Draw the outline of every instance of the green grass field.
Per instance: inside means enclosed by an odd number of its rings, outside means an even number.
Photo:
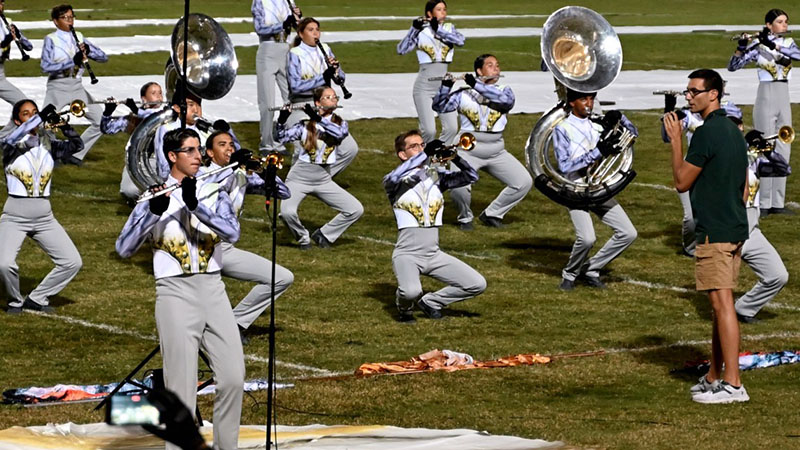
[[[395,321],[394,300],[395,281],[390,260],[397,229],[379,180],[399,163],[391,150],[393,136],[417,125],[413,119],[351,121],[350,127],[362,150],[352,166],[336,179],[362,202],[366,214],[329,250],[299,251],[282,223],[278,231],[278,262],[295,272],[295,284],[277,303],[277,360],[350,374],[363,362],[403,360],[435,348],[467,352],[480,360],[520,353],[554,354],[616,349],[600,356],[558,360],[546,366],[355,379],[302,380],[320,373],[278,366],[278,378],[296,381],[296,388],[278,392],[278,421],[282,424],[383,424],[409,427],[464,428],[565,442],[580,448],[797,448],[800,435],[796,412],[800,368],[789,366],[747,372],[742,377],[753,400],[746,404],[715,408],[692,403],[687,392],[694,379],[670,371],[709,354],[710,310],[705,296],[625,282],[630,279],[692,290],[693,261],[679,254],[681,210],[675,193],[643,184],[670,185],[669,148],[660,141],[657,111],[628,113],[639,128],[635,166],[639,177],[618,198],[640,233],[637,241],[602,274],[610,285],[604,292],[581,287],[568,294],[557,289],[573,238],[567,212],[534,190],[507,217],[508,227],[497,231],[478,225],[468,234],[454,228],[455,208],[448,202],[440,235],[441,248],[462,258],[485,276],[490,286],[482,296],[452,307],[446,320],[435,322],[421,318],[413,327]],[[81,252],[84,268],[60,295],[52,298],[58,317],[0,315],[0,382],[2,389],[63,383],[105,383],[119,380],[155,346],[154,288],[149,247],[142,248],[134,258],[122,261],[114,252],[114,242],[130,211],[117,195],[125,135],[103,137],[90,153],[84,167],[60,167],[54,174],[52,201],[54,212]],[[762,230],[778,250],[791,274],[789,284],[762,315],[762,323],[742,326],[742,351],[774,351],[800,348],[800,286],[794,278],[800,265],[796,217],[772,216],[762,222]],[[719,34],[623,37],[627,69],[724,66],[732,45]],[[590,3],[616,24],[755,23],[772,4],[758,2],[720,11],[713,21],[696,12],[717,2],[652,3],[627,1]],[[416,72],[414,56],[396,57],[393,43],[335,44],[335,49],[348,72]],[[85,404],[39,408],[0,405],[0,429],[57,422],[97,423],[103,416]],[[488,49],[500,54],[505,71],[538,69],[538,41],[473,39],[457,58],[456,71],[467,70],[468,56]],[[161,17],[180,14],[180,2],[148,0],[135,2],[74,1],[75,8],[110,8],[92,13],[92,18]],[[240,248],[267,255],[271,244],[260,198],[247,198]],[[385,15],[387,2],[356,0],[346,4],[318,1],[300,3],[307,15]],[[23,291],[28,292],[53,267],[42,251],[28,239],[18,257]],[[119,57],[95,69],[98,74],[160,73],[166,54]],[[507,148],[522,161],[524,143],[539,115],[511,115],[506,135]],[[490,13],[547,14],[561,4],[515,0],[504,3]],[[194,10],[229,16],[247,16],[250,1],[199,2]],[[473,191],[473,211],[480,212],[502,188],[499,182],[484,173]],[[300,210],[307,227],[311,231],[333,217],[333,212],[315,199],[307,199]],[[268,357],[267,316],[255,322],[245,354]],[[245,398],[242,423],[265,423],[264,393]],[[488,14],[483,1],[451,1],[451,13]],[[237,135],[247,147],[257,145],[257,123],[235,124]],[[391,2],[393,15],[416,15],[422,1]],[[229,296],[235,303],[249,291],[250,284],[226,279]],[[41,14],[52,3],[33,0],[16,20]],[[254,48],[238,51],[243,73],[253,73]],[[689,60],[686,49],[698,38],[714,46]],[[753,272],[743,267],[737,294],[746,291],[756,280]],[[248,378],[266,377],[266,364],[247,362]],[[800,184],[789,176],[787,198],[800,200]],[[6,65],[10,75],[30,74],[30,69],[12,61]],[[611,235],[606,227],[598,224],[598,246]],[[209,397],[200,401],[205,416],[211,416]],[[441,285],[424,278],[426,291]],[[744,107],[747,124],[753,108]],[[90,324],[116,327],[111,332]],[[800,108],[794,104],[795,126]],[[10,0],[7,8],[22,7]]]

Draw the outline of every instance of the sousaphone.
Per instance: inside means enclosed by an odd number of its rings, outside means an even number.
[[[604,203],[625,188],[636,175],[632,167],[633,159],[632,138],[619,154],[604,158],[588,169],[586,175],[577,179],[568,179],[560,172],[552,143],[552,133],[556,125],[569,115],[569,106],[566,100],[566,88],[581,92],[595,92],[607,86],[617,78],[622,64],[622,49],[618,36],[609,23],[599,14],[587,8],[575,6],[569,6],[560,9],[550,15],[543,27],[541,42],[541,52],[544,63],[554,76],[559,102],[536,123],[526,144],[526,162],[534,178],[534,185],[545,195],[558,203],[571,208],[585,208]]]
[[[235,81],[238,64],[233,44],[227,32],[213,19],[207,15],[194,13],[188,15],[188,37],[186,75],[183,74],[184,34],[183,17],[176,24],[171,37],[171,57],[165,69],[165,87],[168,101],[173,97],[178,81],[183,82],[189,91],[201,98],[212,100],[221,98],[229,92]],[[176,119],[178,115],[170,108],[166,108],[159,113],[153,114],[143,121],[133,132],[126,148],[126,165],[135,184],[143,191],[155,184],[160,184],[164,181],[158,177],[155,158],[152,154],[152,141],[159,127]]]

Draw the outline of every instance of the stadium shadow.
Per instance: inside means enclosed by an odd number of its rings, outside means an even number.
[[[20,287],[20,291],[25,295],[33,290],[42,280],[42,279],[20,276],[19,281]],[[48,298],[50,306],[56,307],[60,307],[76,303],[74,301],[58,294]]]
[[[506,263],[516,269],[560,277],[562,266],[567,262],[572,245],[572,241],[563,239],[545,238],[537,238],[531,239],[523,238],[505,241],[501,245],[506,248],[516,250],[515,254],[506,258]]]
[[[696,366],[693,362],[705,360],[709,357],[706,353],[711,347],[702,345],[668,345],[668,340],[664,336],[646,335],[624,344],[628,348],[642,348],[646,350],[633,353],[633,357],[640,363],[662,366],[667,370],[672,378],[684,381],[695,381],[698,375],[690,368]],[[647,347],[658,347],[651,349]]]

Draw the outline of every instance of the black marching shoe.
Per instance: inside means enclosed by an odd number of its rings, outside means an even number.
[[[307,243],[305,244],[300,244],[299,248],[301,249],[299,250],[305,251],[310,250],[312,247],[311,243]]]
[[[474,229],[472,222],[459,222],[458,224],[458,228],[462,231],[470,231]]]
[[[753,324],[760,323],[762,319],[759,319],[754,316],[745,316],[738,313],[737,314],[737,320],[742,323],[749,324]]]
[[[770,209],[762,208],[759,211],[759,216],[760,218],[764,218],[768,217],[770,213]]]
[[[795,215],[796,213],[792,210],[785,208],[770,208],[769,210],[769,214],[790,215]]]
[[[406,310],[408,311],[398,311],[398,320],[400,323],[412,325],[410,324],[416,324],[417,321],[410,310]]]
[[[249,338],[243,333],[247,330],[239,325],[238,328],[240,336],[241,343],[244,347],[244,345],[248,345],[250,342]]]
[[[496,228],[502,228],[507,225],[503,224],[501,219],[494,217],[487,216],[483,211],[479,216],[479,220],[486,226]]]
[[[7,310],[7,314],[12,315],[17,315],[21,314],[22,310],[22,306],[8,306]]]
[[[599,277],[593,277],[585,275],[582,275],[580,278],[583,283],[590,287],[601,289],[606,289],[607,287],[600,279]]]
[[[559,286],[559,290],[560,289],[564,291],[572,291],[574,288],[574,280],[562,279],[562,281]]]
[[[42,305],[33,301],[29,298],[26,298],[22,306],[22,309],[41,312],[47,314],[52,313],[56,310],[52,307],[47,305]]]
[[[427,317],[436,320],[444,318],[441,311],[442,310],[431,307],[421,298],[417,303],[418,307],[422,310]]]
[[[319,228],[311,234],[311,239],[316,242],[319,247],[324,249],[331,248],[332,244],[322,233]]]

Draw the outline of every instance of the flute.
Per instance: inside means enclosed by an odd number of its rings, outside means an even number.
[[[144,193],[137,199],[136,204],[141,203],[166,194],[171,192],[181,187],[181,182],[177,182],[177,183],[170,185],[159,191],[154,192],[149,190]],[[239,164],[235,162],[204,173],[194,178],[197,180],[200,180],[223,171],[237,166]]]
[[[25,51],[19,38],[19,37],[14,34],[4,14],[0,11],[0,18],[4,24],[9,33],[12,37],[16,44],[21,54],[21,61],[26,61],[31,58]]]
[[[278,111],[289,110],[287,111],[301,110],[305,107],[306,103],[298,103],[296,104],[285,104],[281,106],[269,108],[270,112]],[[323,110],[340,109],[344,107],[338,105],[334,107],[311,106],[316,111]]]
[[[90,76],[91,80],[91,84],[97,84],[99,80],[97,78],[90,67],[88,55],[84,54],[84,59],[82,64],[86,69]],[[79,41],[77,34],[74,29],[74,28],[71,24],[69,27],[72,34],[74,38],[79,51],[83,53],[80,46],[83,43]]]
[[[443,76],[433,77],[428,78],[428,81],[445,81],[443,80],[451,81],[464,80],[466,75],[464,74],[457,76],[448,73]],[[502,75],[497,75],[495,76],[475,76],[476,79],[484,82],[497,79],[505,77]]]

